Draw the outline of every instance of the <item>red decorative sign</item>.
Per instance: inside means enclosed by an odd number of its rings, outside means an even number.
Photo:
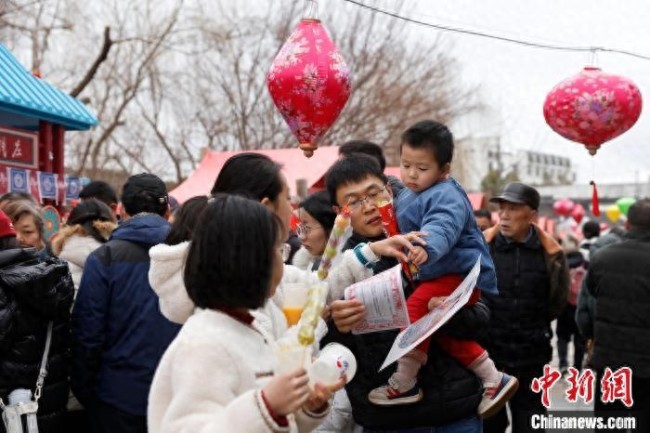
[[[4,164],[12,166],[30,168],[37,168],[37,153],[38,135],[35,133],[24,132],[6,128],[0,128],[0,164]]]

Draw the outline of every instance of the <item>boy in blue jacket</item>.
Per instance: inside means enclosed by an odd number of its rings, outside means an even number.
[[[426,232],[426,246],[416,246],[414,252],[409,253],[409,260],[419,267],[418,279],[419,284],[406,302],[411,324],[428,313],[431,299],[450,295],[472,268],[477,259],[481,256],[481,270],[476,288],[469,301],[471,305],[480,299],[480,289],[490,293],[497,293],[495,268],[482,233],[476,224],[471,205],[465,191],[449,174],[454,147],[452,134],[445,125],[428,119],[414,124],[403,133],[400,154],[401,161],[400,168],[402,181],[406,187],[396,196],[395,207],[399,227],[402,233],[415,232]],[[474,372],[482,380],[485,390],[477,412],[485,419],[497,412],[515,392],[518,386],[517,379],[497,370],[487,351],[474,341],[457,339],[438,333],[434,337],[440,346],[464,366]],[[369,393],[370,402],[380,405],[394,405],[414,403],[422,399],[422,392],[416,381],[419,368],[427,362],[428,339],[398,361],[397,369],[386,385],[375,389]]]

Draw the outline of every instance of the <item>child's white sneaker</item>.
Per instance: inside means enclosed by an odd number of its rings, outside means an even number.
[[[503,407],[518,389],[519,383],[516,378],[507,374],[503,373],[499,383],[485,383],[483,396],[478,408],[478,413],[483,419],[488,418],[494,415],[503,408]]]

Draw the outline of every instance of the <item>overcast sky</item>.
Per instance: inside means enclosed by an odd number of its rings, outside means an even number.
[[[597,181],[602,182],[650,182],[650,61],[611,53],[598,53],[597,64],[606,72],[625,76],[633,80],[640,89],[645,103],[644,111],[635,126],[625,134],[602,146],[595,158],[590,157],[583,146],[563,139],[549,128],[543,119],[542,108],[546,94],[560,81],[579,72],[589,60],[588,54],[537,49],[477,37],[445,33],[452,46],[451,54],[459,60],[462,68],[462,82],[469,84],[480,84],[484,100],[494,109],[501,121],[497,126],[501,131],[504,146],[525,148],[569,156],[577,169],[577,183],[586,183],[592,178],[592,159]],[[638,52],[650,57],[650,2],[646,0],[569,0],[528,0],[524,1],[506,0],[407,0],[401,14],[429,22],[473,29],[520,39],[566,45],[601,46]],[[428,34],[433,38],[440,31],[413,25],[413,30],[423,37]],[[390,8],[390,1],[380,2],[382,7]]]

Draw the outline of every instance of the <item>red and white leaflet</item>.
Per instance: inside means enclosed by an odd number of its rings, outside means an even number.
[[[463,306],[467,303],[476,285],[480,270],[480,255],[475,264],[469,273],[457,288],[445,300],[443,304],[433,309],[428,313],[399,333],[394,342],[386,358],[379,371],[380,371],[406,354],[431,335],[445,323]]]
[[[406,307],[406,302],[402,287],[401,264],[358,283],[352,285],[345,290],[344,295],[346,300],[357,299],[365,306],[366,314],[362,322],[357,325],[352,331],[353,334],[361,334],[403,328],[409,325],[408,313]]]

